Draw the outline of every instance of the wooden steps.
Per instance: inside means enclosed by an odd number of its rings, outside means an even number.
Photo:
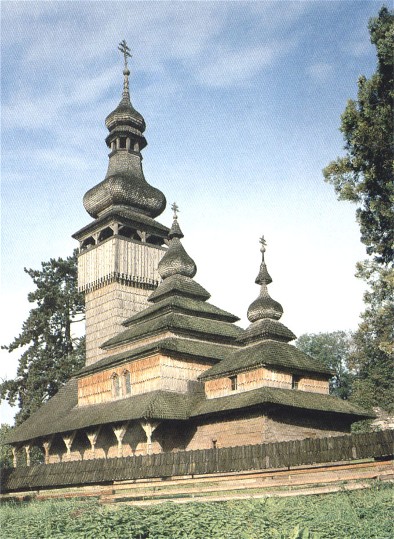
[[[348,463],[335,465],[303,468],[291,470],[280,470],[265,472],[242,473],[199,477],[179,478],[146,482],[122,482],[113,485],[113,494],[100,496],[102,503],[114,503],[138,505],[146,505],[171,501],[176,503],[218,501],[237,499],[259,498],[273,496],[287,496],[317,494],[338,491],[344,489],[350,490],[369,487],[371,481],[378,479],[384,481],[394,480],[393,461],[379,462]]]

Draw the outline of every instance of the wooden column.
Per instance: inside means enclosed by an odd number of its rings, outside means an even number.
[[[18,463],[18,457],[19,447],[17,446],[12,446],[13,462],[13,467],[16,468]]]
[[[44,458],[45,464],[48,464],[49,462],[49,454],[50,450],[53,440],[53,436],[50,437],[42,442],[42,447],[43,445],[45,455]]]
[[[118,442],[118,455],[117,455],[119,458],[123,456],[123,447],[122,442],[127,429],[128,423],[123,423],[125,424],[117,425],[112,425],[112,428]]]
[[[86,434],[91,445],[92,457],[95,458],[95,444],[96,446],[98,436],[101,429],[101,427],[100,425],[97,429],[89,431],[86,431]]]
[[[30,466],[31,463],[30,458],[30,454],[31,444],[26,444],[24,447],[26,455],[26,466]]]
[[[147,439],[147,448],[146,452],[148,455],[152,454],[152,436],[155,429],[159,426],[160,422],[156,421],[149,421],[147,420],[140,423],[146,435]]]
[[[71,460],[71,447],[75,437],[77,431],[72,431],[74,432],[63,434],[62,433],[62,437],[67,449],[67,460]]]

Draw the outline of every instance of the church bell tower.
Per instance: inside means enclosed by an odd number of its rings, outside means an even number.
[[[165,210],[166,202],[164,194],[146,181],[143,173],[141,151],[147,144],[144,134],[145,122],[141,114],[134,109],[130,101],[128,59],[131,55],[125,40],[118,48],[124,56],[124,78],[122,98],[118,106],[107,117],[105,122],[109,132],[105,142],[110,150],[108,170],[104,180],[93,187],[85,195],[83,201],[85,209],[95,220],[73,235],[80,243],[80,253],[78,259],[78,280],[79,290],[85,292],[86,312],[86,365],[92,364],[101,359],[105,353],[100,347],[104,342],[123,330],[122,322],[147,306],[147,298],[156,287],[160,278],[156,268],[165,252],[168,229],[154,219]]]

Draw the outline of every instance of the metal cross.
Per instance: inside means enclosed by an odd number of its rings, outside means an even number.
[[[261,249],[259,250],[263,253],[263,257],[266,250],[266,245],[267,245],[266,241],[264,237],[264,234],[260,239],[259,241],[261,245]]]
[[[177,219],[177,212],[179,212],[180,211],[178,206],[177,206],[176,202],[174,202],[171,207],[172,211],[173,209],[174,215],[174,219]]]
[[[124,40],[119,44],[118,49],[119,50],[120,50],[124,56],[125,69],[129,68],[128,67],[127,62],[127,57],[130,57],[131,59],[132,55],[130,53],[130,49],[127,45],[126,41]]]

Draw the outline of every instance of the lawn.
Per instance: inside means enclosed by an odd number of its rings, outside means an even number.
[[[389,515],[392,509],[393,485],[375,483],[369,489],[320,495],[221,502],[193,503],[181,504],[165,503],[144,508],[128,506],[102,506],[95,500],[68,500],[22,503],[4,503],[0,508],[1,539],[204,539],[288,539],[292,538],[317,539],[393,539],[394,529]]]

